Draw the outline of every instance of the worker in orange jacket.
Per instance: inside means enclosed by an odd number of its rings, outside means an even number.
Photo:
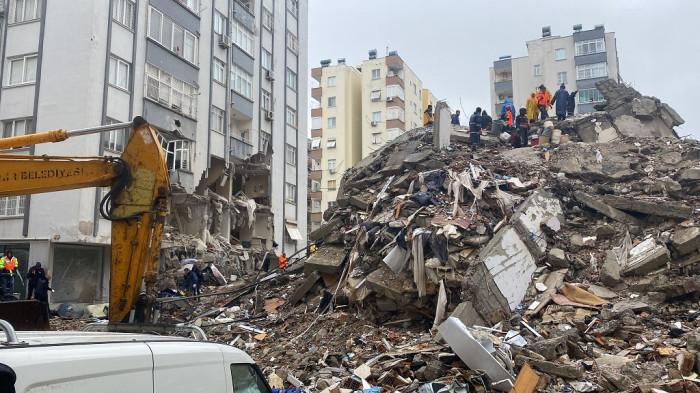
[[[0,260],[0,276],[2,287],[2,291],[3,295],[7,296],[11,296],[14,292],[14,275],[18,262],[16,258],[11,251],[7,251],[5,255]]]
[[[547,109],[551,107],[550,97],[544,84],[539,86],[539,91],[536,97],[538,109],[541,115],[540,119],[543,120],[547,119],[548,117]]]
[[[279,269],[281,269],[285,268],[287,264],[287,260],[286,255],[285,253],[280,254],[280,255],[278,259],[279,261]]]

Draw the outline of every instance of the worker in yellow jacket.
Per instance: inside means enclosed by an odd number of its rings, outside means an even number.
[[[12,251],[7,251],[5,255],[0,259],[0,279],[2,286],[2,291],[3,295],[7,296],[11,296],[14,292],[14,276],[15,270],[18,264],[16,257],[14,257]]]
[[[526,115],[528,119],[532,122],[536,121],[538,116],[539,112],[537,105],[537,100],[535,91],[532,91],[529,97],[526,102]]]

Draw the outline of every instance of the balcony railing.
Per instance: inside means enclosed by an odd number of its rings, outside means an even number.
[[[231,137],[231,149],[230,154],[238,158],[243,159],[247,159],[252,153],[253,149],[253,145],[246,141],[244,141],[235,137]]]

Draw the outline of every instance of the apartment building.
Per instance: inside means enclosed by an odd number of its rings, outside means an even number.
[[[567,36],[552,36],[550,27],[542,27],[542,38],[526,42],[527,56],[520,57],[502,56],[490,66],[491,110],[499,114],[506,98],[517,107],[524,106],[531,92],[543,83],[553,94],[563,82],[570,93],[578,89],[576,113],[582,114],[594,111],[593,106],[604,99],[595,87],[597,81],[608,78],[619,80],[619,69],[615,35],[613,31],[606,33],[604,25],[598,25],[589,30],[583,30],[582,25],[574,25],[572,34]]]
[[[422,114],[428,102],[435,104],[435,98],[427,89],[423,89],[422,82],[395,51],[388,52],[385,57],[377,57],[377,50],[371,50],[367,59],[356,67],[348,66],[343,58],[338,60],[336,65],[331,65],[331,60],[323,60],[320,67],[311,69],[312,78],[319,84],[310,93],[318,104],[311,110],[310,175],[310,219],[312,230],[322,224],[322,211],[335,205],[339,183],[345,171],[367,156],[406,131],[423,125]]]
[[[4,19],[1,46],[0,120],[4,137],[39,132],[57,128],[74,129],[125,121],[141,114],[158,130],[173,185],[187,193],[206,195],[212,192],[231,202],[252,199],[257,203],[255,226],[235,223],[225,209],[218,234],[255,246],[279,245],[277,251],[291,253],[305,246],[306,221],[307,137],[307,92],[298,87],[307,85],[307,0],[51,0],[2,0]],[[55,302],[90,302],[107,298],[110,251],[110,225],[96,210],[107,189],[83,189],[0,199],[0,253],[11,248],[25,271],[28,262],[41,261],[54,274]],[[119,155],[126,143],[127,129],[58,143],[11,150],[13,154],[84,156]],[[76,292],[75,280],[96,284]]]

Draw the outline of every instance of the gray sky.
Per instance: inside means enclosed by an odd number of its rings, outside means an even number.
[[[489,68],[500,55],[524,56],[528,53],[524,42],[541,37],[541,27],[549,25],[553,35],[570,36],[574,24],[582,24],[585,30],[604,23],[607,32],[615,32],[616,36],[621,78],[645,95],[654,96],[671,105],[687,122],[677,130],[680,136],[689,135],[700,140],[700,122],[695,114],[699,102],[690,96],[700,90],[700,78],[697,74],[700,60],[700,0],[635,0],[533,1],[525,8],[522,1],[442,0],[309,0],[309,66],[318,67],[322,59],[346,58],[348,65],[358,66],[368,56],[368,50],[376,48],[380,56],[385,54],[386,47],[396,51],[438,99],[445,99],[453,110],[460,109],[460,98],[465,111],[470,114],[476,106],[489,107]]]

